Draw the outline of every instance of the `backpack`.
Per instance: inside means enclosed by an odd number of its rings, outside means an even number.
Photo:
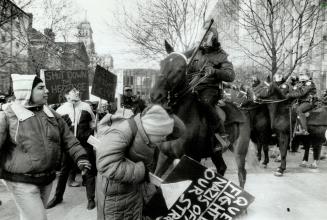
[[[107,113],[109,114],[105,115],[99,123],[97,127],[97,132],[96,136],[97,138],[105,134],[109,131],[111,126],[115,123],[120,122],[123,120],[127,120],[132,131],[133,139],[132,143],[133,142],[135,138],[136,134],[138,130],[136,123],[133,116],[129,118],[124,117],[118,114],[113,114]]]

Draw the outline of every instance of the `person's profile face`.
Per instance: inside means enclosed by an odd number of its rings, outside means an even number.
[[[73,89],[69,91],[66,95],[67,101],[71,102],[75,102],[80,101],[80,95],[79,91],[75,88],[73,88]]]
[[[49,92],[45,86],[46,85],[42,82],[40,82],[33,88],[31,96],[31,104],[38,105],[42,105],[47,103],[48,96],[48,92]]]

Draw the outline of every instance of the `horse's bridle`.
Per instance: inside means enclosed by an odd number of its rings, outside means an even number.
[[[178,103],[181,99],[191,91],[192,91],[188,85],[184,86],[184,82],[182,80],[176,85],[175,86],[170,83],[167,75],[162,75],[164,76],[165,84],[165,88],[167,92],[167,104],[166,102],[167,107],[172,107]],[[185,55],[177,52],[174,52],[170,54],[176,54],[180,56],[185,60],[185,61],[187,65],[187,59]]]

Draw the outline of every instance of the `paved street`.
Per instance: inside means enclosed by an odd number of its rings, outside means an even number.
[[[305,219],[319,220],[327,219],[327,194],[324,193],[327,180],[327,161],[321,161],[319,164],[319,169],[300,168],[298,165],[302,157],[302,152],[293,154],[288,156],[288,169],[284,177],[277,178],[272,174],[278,164],[274,162],[270,163],[267,169],[260,168],[259,164],[254,159],[254,150],[251,146],[247,161],[248,174],[246,190],[255,196],[255,202],[248,208],[248,213],[238,218],[243,220],[270,220],[281,219],[290,220],[294,219],[298,220]],[[49,220],[55,220],[59,219],[64,220],[83,220],[96,219],[96,210],[88,211],[86,208],[85,189],[83,187],[75,188],[68,187],[64,199],[63,203],[52,209],[48,210]],[[0,207],[0,220],[17,220],[17,210],[13,201],[2,184],[0,187],[0,197],[3,203]],[[227,152],[224,156],[228,162],[228,171],[226,177],[230,179],[234,182],[237,182],[237,178],[234,161],[231,153]],[[207,159],[204,163],[210,166],[211,162]],[[309,158],[312,160],[312,153]]]

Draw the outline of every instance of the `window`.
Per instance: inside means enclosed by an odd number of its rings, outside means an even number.
[[[19,48],[19,43],[17,41],[15,45],[16,45],[16,48]]]
[[[1,39],[2,37],[2,39],[3,44],[6,40],[6,37],[7,36],[3,35],[2,35]]]

